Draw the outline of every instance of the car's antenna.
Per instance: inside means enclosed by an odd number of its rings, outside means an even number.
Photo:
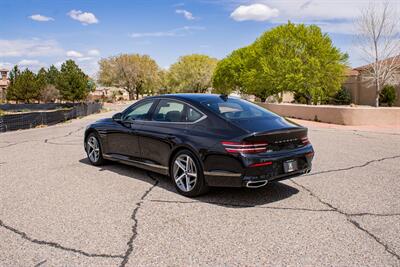
[[[221,96],[220,97],[225,101],[228,99],[228,95],[224,93],[223,93],[219,95]]]

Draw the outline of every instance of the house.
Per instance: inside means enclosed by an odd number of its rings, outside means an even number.
[[[0,69],[0,101],[4,101],[6,98],[6,90],[9,84],[8,74],[8,70],[6,69]]]
[[[128,92],[124,89],[123,88],[111,87],[97,87],[95,91],[90,93],[90,100],[94,100],[113,101],[122,101],[129,100],[129,96]]]
[[[368,71],[373,65],[369,64],[352,69],[348,69],[346,73],[346,79],[343,85],[350,92],[352,99],[352,103],[359,105],[369,105],[374,106],[375,104],[376,89],[374,85],[371,81],[368,76]],[[394,75],[396,76],[391,83],[396,88],[397,98],[393,106],[400,106],[400,57],[398,56],[396,57],[387,59],[380,62],[384,64],[393,63],[399,66],[399,71]]]

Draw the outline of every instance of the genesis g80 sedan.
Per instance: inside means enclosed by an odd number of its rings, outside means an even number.
[[[92,165],[101,165],[107,160],[116,161],[165,175],[170,176],[178,192],[186,196],[193,197],[205,193],[209,187],[245,187],[254,188],[264,186],[269,182],[283,180],[310,172],[314,153],[313,148],[307,137],[307,129],[254,104],[238,98],[209,94],[173,94],[145,98],[135,103],[120,113],[115,114],[112,118],[102,119],[88,126],[85,131],[84,148]]]

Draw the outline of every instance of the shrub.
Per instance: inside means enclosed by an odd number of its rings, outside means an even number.
[[[331,104],[338,105],[347,105],[351,104],[351,95],[349,91],[346,88],[342,87],[333,97],[331,103]]]
[[[379,102],[381,103],[385,103],[390,107],[393,105],[397,97],[395,87],[392,85],[385,85],[380,94],[380,98]]]
[[[44,102],[44,103],[55,102],[60,96],[60,94],[57,88],[53,85],[47,85],[41,90],[40,95],[40,100]]]
[[[292,102],[299,104],[307,104],[307,99],[303,93],[295,92],[294,95],[294,101]]]

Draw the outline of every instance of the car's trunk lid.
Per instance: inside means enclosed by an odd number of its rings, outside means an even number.
[[[302,147],[308,144],[307,133],[307,128],[299,126],[294,126],[290,127],[286,127],[267,131],[253,133],[242,138],[243,142],[256,143],[267,143],[267,152],[290,150]]]

